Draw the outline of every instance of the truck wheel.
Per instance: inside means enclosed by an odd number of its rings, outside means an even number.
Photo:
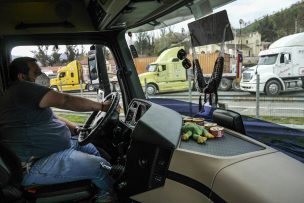
[[[235,80],[233,80],[232,84],[232,88],[235,90],[240,90],[240,83]]]
[[[220,84],[219,85],[219,89],[225,91],[226,91],[230,90],[232,85],[232,81],[231,80],[226,78],[222,78]]]
[[[90,84],[87,85],[87,90],[90,91],[90,92],[95,90],[95,89],[94,85]]]
[[[267,96],[274,96],[279,95],[279,94],[281,91],[281,85],[279,81],[275,80],[271,80],[267,82],[265,88],[265,92]]]
[[[150,95],[155,95],[157,91],[157,87],[153,84],[148,84],[146,90],[147,94]]]
[[[59,90],[57,86],[51,86],[50,89],[51,89],[58,92]]]

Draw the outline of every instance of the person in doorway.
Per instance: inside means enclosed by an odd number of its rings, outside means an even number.
[[[11,83],[8,89],[1,98],[0,105],[0,141],[14,151],[21,160],[24,166],[29,166],[23,180],[22,185],[27,186],[35,184],[52,184],[70,182],[85,179],[90,179],[100,189],[95,202],[113,202],[112,180],[108,175],[108,171],[100,167],[101,163],[111,166],[105,159],[101,157],[97,149],[91,143],[83,146],[78,145],[77,139],[72,139],[72,134],[79,132],[77,126],[71,122],[59,118],[55,116],[50,107],[82,112],[87,111],[107,111],[112,101],[100,102],[95,102],[85,98],[70,95],[54,91],[47,87],[43,86],[49,84],[47,76],[43,75],[39,66],[34,58],[26,57],[21,57],[12,61],[9,67],[9,71]]]

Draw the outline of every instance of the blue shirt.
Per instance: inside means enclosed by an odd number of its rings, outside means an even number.
[[[0,141],[14,151],[19,158],[23,161],[27,161],[31,157],[36,157],[38,158],[50,155],[50,154],[64,150],[70,147],[70,140],[71,134],[69,129],[64,122],[57,119],[50,108],[40,108],[39,104],[44,95],[50,90],[49,88],[35,84],[35,83],[23,81],[19,81],[13,83],[0,99]]]

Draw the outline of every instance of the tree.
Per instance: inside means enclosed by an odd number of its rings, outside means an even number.
[[[58,65],[62,65],[62,61],[60,59],[61,54],[57,52],[59,51],[58,47],[57,49],[56,46],[53,46],[53,47],[50,60],[49,61],[49,65],[52,66]]]
[[[78,59],[79,55],[79,51],[77,47],[77,45],[66,45],[66,51],[65,53],[67,57],[67,61],[70,62],[74,60]]]
[[[137,40],[134,44],[134,45],[141,56],[142,55],[143,55],[145,50],[146,50],[148,44],[147,33],[148,32],[142,32],[135,34],[135,35],[137,39]]]
[[[43,67],[49,66],[50,58],[48,55],[48,51],[49,47],[48,45],[43,45],[41,46],[37,46],[38,50],[39,51],[30,51],[34,54],[34,58],[38,60],[36,61],[39,61]]]
[[[273,20],[270,19],[268,15],[264,17],[263,21],[260,21],[257,28],[258,30],[261,34],[262,41],[265,41],[272,42],[277,39],[277,34],[275,25],[273,21]]]
[[[166,28],[161,28],[159,31],[159,37],[157,38],[155,37],[154,32],[146,32],[136,33],[135,35],[137,40],[134,44],[138,52],[142,55],[153,56],[157,56],[163,51],[173,46],[184,46],[187,52],[189,50],[190,46],[189,33],[186,33],[184,29],[181,29],[181,32],[174,32],[174,31],[171,26]]]
[[[169,32],[164,31],[166,30],[161,31],[160,38],[156,39],[155,42],[155,50],[159,51],[157,52],[157,56],[158,55],[163,51],[171,47],[176,46],[184,46],[187,52],[188,49],[189,51],[190,45],[190,40],[189,34],[184,32],[184,30],[183,29],[181,33],[177,32],[174,32],[169,26]]]

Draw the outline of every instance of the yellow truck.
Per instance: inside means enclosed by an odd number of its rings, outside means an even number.
[[[189,89],[189,83],[187,79],[187,74],[185,70],[182,65],[181,61],[177,57],[177,51],[184,47],[173,47],[162,52],[155,62],[148,65],[147,68],[147,72],[138,75],[141,83],[141,86],[146,89],[147,94],[152,95],[163,92],[180,91],[184,91]]]
[[[83,79],[83,75],[82,70],[83,72],[82,66],[78,60],[75,60],[71,62],[66,66],[61,68],[57,71],[57,77],[50,80],[50,88],[57,91],[69,91],[78,90],[82,89],[82,90],[86,89],[86,85]]]
[[[193,73],[190,68],[187,72],[182,65],[182,61],[177,58],[177,52],[184,47],[180,46],[181,47],[176,47],[170,48],[161,53],[161,54],[156,61],[147,65],[146,72],[139,74],[139,78],[142,86],[145,90],[148,95],[153,95],[157,93],[169,92],[180,91],[184,91],[189,89],[188,76],[193,77]],[[223,91],[228,91],[232,88],[237,89],[235,81],[236,75],[235,70],[230,64],[230,59],[228,54],[225,54],[224,69],[222,79],[220,84],[219,89]],[[206,82],[211,76],[213,70],[214,64],[218,56],[218,53],[214,53],[210,54],[199,54],[199,59]],[[191,80],[191,88],[193,88],[193,80]],[[142,71],[142,68],[139,70]],[[190,59],[192,58],[190,55]]]

